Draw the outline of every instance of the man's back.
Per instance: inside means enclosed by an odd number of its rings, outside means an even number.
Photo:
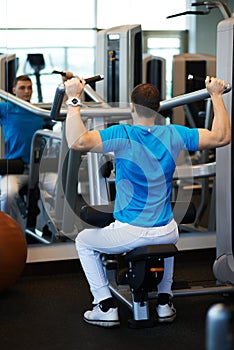
[[[196,150],[198,145],[198,134],[197,129],[182,128],[174,125],[166,126],[162,126],[118,125],[100,131],[103,144],[103,153],[111,152],[115,152],[116,174],[116,195],[114,216],[117,220],[137,226],[162,226],[168,223],[173,217],[170,202],[172,177],[176,166],[176,161],[181,149]]]

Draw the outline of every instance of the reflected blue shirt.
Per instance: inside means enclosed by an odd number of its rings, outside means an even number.
[[[170,200],[173,175],[175,170],[177,159],[181,150],[196,151],[198,148],[199,137],[197,128],[190,129],[190,128],[178,125],[167,125],[159,126],[157,125],[150,127],[134,125],[132,126],[120,124],[99,131],[103,144],[103,153],[114,152],[116,165],[116,196],[114,210],[114,218],[122,222],[137,226],[149,227],[165,225],[171,221],[173,216]]]
[[[0,124],[1,124],[4,136],[5,148],[5,152],[4,159],[16,159],[20,158],[25,164],[29,164],[30,160],[31,144],[34,133],[38,130],[43,128],[44,120],[40,117],[36,116],[32,113],[20,107],[15,105],[10,102],[0,102]]]

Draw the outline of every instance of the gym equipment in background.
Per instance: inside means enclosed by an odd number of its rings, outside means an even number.
[[[176,96],[196,91],[205,87],[205,80],[207,75],[212,76],[216,76],[216,60],[215,56],[206,54],[198,54],[184,53],[179,55],[175,55],[173,58],[173,96]],[[177,124],[186,125],[192,127],[204,127],[204,118],[200,117],[198,113],[205,112],[206,108],[205,105],[205,101],[201,101],[194,103],[186,104],[185,106],[174,109],[173,118],[173,123]]]
[[[36,82],[38,94],[38,103],[43,102],[43,98],[42,94],[41,85],[40,73],[45,67],[45,63],[43,54],[39,53],[34,53],[36,54],[28,54],[26,63],[28,62],[32,69],[33,69],[35,77],[36,77]]]
[[[142,73],[142,83],[149,83],[157,87],[160,92],[161,100],[165,100],[166,98],[166,59],[162,58],[162,57],[150,55],[148,54],[144,54],[143,56]]]
[[[96,61],[96,71],[104,73],[105,80],[96,87],[97,94],[107,102],[114,103],[122,103],[129,102],[130,93],[135,86],[142,82],[142,36],[141,25],[136,24],[134,25],[127,25],[119,26],[99,31],[97,34]]]

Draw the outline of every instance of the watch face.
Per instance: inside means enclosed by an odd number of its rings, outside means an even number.
[[[71,105],[77,107],[75,106],[80,106],[81,104],[80,100],[76,97],[75,97],[68,99],[68,101],[66,103],[67,105]]]

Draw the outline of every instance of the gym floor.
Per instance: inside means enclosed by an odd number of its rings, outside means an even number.
[[[158,350],[178,349],[183,350],[206,350],[206,318],[207,312],[211,306],[217,303],[232,304],[232,296],[223,296],[223,293],[215,294],[177,296],[173,299],[177,310],[177,319],[171,324],[157,324],[155,328],[135,329],[128,328],[128,321],[131,317],[131,311],[124,305],[118,301],[121,323],[120,328],[106,329],[89,325],[83,322],[82,318],[83,312],[91,306],[91,298],[88,287],[78,260],[68,260],[70,261],[27,264],[21,277],[10,290],[0,294],[0,350],[23,350],[27,349],[38,350],[54,349],[59,350],[87,350],[100,349],[123,350],[131,348],[138,349],[149,349],[154,348]],[[175,272],[175,289],[181,286],[184,288],[188,282],[197,285],[208,285],[214,282],[212,267],[216,252],[212,249],[207,250],[182,252],[176,257]],[[153,316],[155,306],[153,300],[150,309]]]

